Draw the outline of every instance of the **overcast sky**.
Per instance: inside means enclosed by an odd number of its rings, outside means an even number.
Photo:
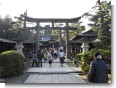
[[[83,13],[87,12],[96,4],[97,0],[0,0],[1,4],[0,5],[0,14],[2,17],[6,15],[7,14],[9,14],[11,17],[18,16],[22,13],[27,10],[28,14],[28,16],[40,18],[42,17],[43,18],[69,18],[81,16]]]
[[[14,18],[14,16],[19,16],[19,15],[24,13],[27,9],[27,15],[31,17],[40,18],[72,18],[81,16],[82,14],[89,11],[92,7],[96,5],[97,0],[0,0],[0,14],[3,18],[6,15],[10,15],[10,17]],[[84,22],[86,23],[85,20]],[[102,1],[104,0],[100,0]]]

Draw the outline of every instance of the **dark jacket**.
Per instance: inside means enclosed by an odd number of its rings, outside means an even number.
[[[41,62],[43,55],[42,57],[42,53],[39,51],[38,50],[37,55],[38,58]]]
[[[90,82],[97,83],[107,83],[108,79],[107,69],[106,65],[104,61],[100,59],[97,59],[93,61],[90,63],[90,69],[88,75],[88,79]]]

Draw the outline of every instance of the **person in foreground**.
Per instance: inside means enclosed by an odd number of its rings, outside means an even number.
[[[102,59],[102,55],[98,52],[94,54],[94,58],[95,60],[90,63],[90,67],[88,75],[88,81],[94,83],[107,83],[108,79],[107,67],[106,64]]]

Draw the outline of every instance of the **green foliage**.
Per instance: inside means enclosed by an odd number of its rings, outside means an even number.
[[[80,62],[81,60],[82,55],[83,57],[83,53],[79,53],[76,55],[76,59],[77,57]]]
[[[16,51],[10,50],[12,51],[7,51],[0,54],[0,76],[5,77],[7,77],[19,75],[23,73],[24,69],[24,61],[26,60],[24,56],[23,56],[19,53]]]
[[[24,59],[24,63],[25,62],[29,61],[29,58],[25,57],[22,59]]]
[[[107,50],[99,49],[99,51],[102,55],[102,59],[107,63],[105,64],[110,64],[111,66],[111,50]]]
[[[92,50],[84,54],[79,53],[81,54],[77,54],[78,58],[81,58],[82,63],[83,62],[80,66],[82,70],[86,73],[88,72],[90,67],[89,68],[90,62],[94,60],[94,53],[96,52],[100,52],[102,54],[102,58],[106,63],[107,64],[111,65],[111,50],[95,49],[92,49]]]
[[[0,18],[0,37],[12,40],[19,38],[20,38],[21,35],[22,37],[27,36],[25,35],[27,34],[23,35],[24,30],[23,29],[22,22],[20,21],[12,21],[12,19],[8,16],[4,17],[6,18]],[[23,39],[24,39],[24,38],[23,37]]]
[[[94,30],[98,32],[98,39],[102,42],[99,43],[94,44],[97,45],[94,47],[104,49],[109,49],[110,48],[111,49],[110,45],[111,47],[111,32],[108,30],[111,30],[111,1],[105,2],[107,1],[103,1],[101,2],[100,3],[99,10],[96,11],[96,14],[95,14],[90,17],[90,21],[93,21],[91,22],[93,23],[88,25]]]
[[[76,59],[74,57],[73,61],[73,65],[76,65]]]
[[[89,71],[90,65],[86,64],[88,63],[82,63],[84,64],[80,65],[80,68],[86,73]]]
[[[6,18],[0,18],[0,37],[5,38],[9,38],[9,30],[11,27],[11,25],[10,24],[12,19],[8,16],[4,17]]]
[[[82,62],[86,62],[87,64],[91,63],[89,62],[93,60],[93,55],[95,54],[91,51],[90,51],[86,53],[81,56],[81,60]]]
[[[81,23],[83,22],[79,21],[78,23],[71,23],[70,25],[71,27],[75,27],[79,30],[69,30],[69,38],[73,38],[74,37],[78,34],[85,30],[85,26],[82,26]]]

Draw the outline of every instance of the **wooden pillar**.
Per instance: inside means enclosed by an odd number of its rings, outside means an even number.
[[[67,21],[66,25],[66,29],[67,27],[66,32],[66,53],[67,59],[70,59],[70,51],[69,38],[69,26]]]
[[[23,22],[24,29],[23,34],[24,40],[27,39],[28,33],[27,34],[26,22],[26,18],[24,16],[24,24]],[[26,16],[27,16],[27,12],[23,14],[25,15]]]
[[[52,27],[54,27],[54,22],[52,22]]]
[[[36,35],[36,50],[35,48],[36,52],[37,52],[39,48],[39,36],[40,32],[39,34],[40,27],[39,22],[37,22]]]

